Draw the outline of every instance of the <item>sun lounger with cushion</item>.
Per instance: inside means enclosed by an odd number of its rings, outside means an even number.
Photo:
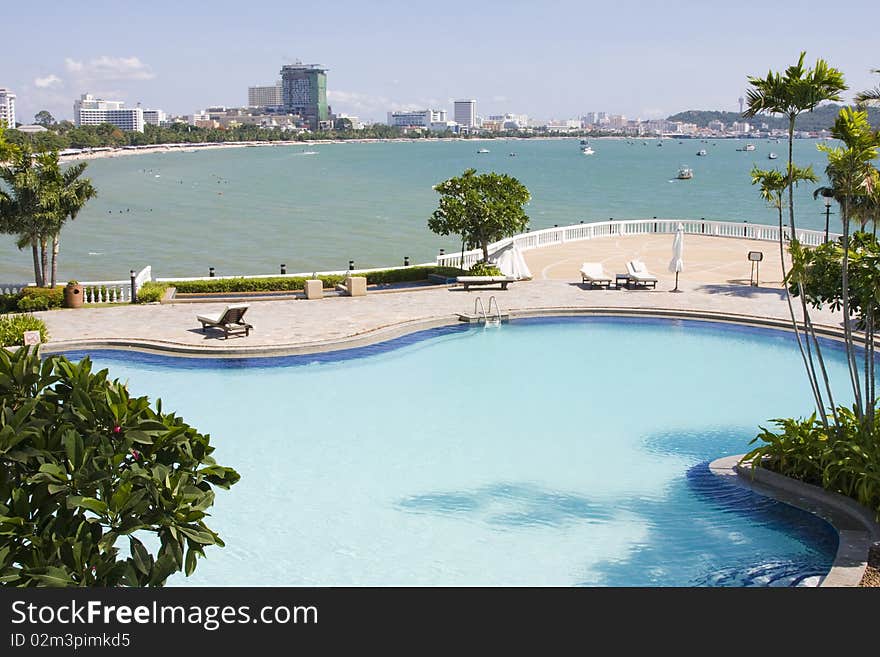
[[[232,333],[239,333],[244,332],[247,337],[253,326],[244,322],[243,317],[248,309],[248,305],[228,305],[220,315],[216,317],[210,316],[197,316],[197,320],[201,322],[203,333],[208,328],[216,328],[224,331],[224,340]]]
[[[658,281],[657,277],[650,273],[646,268],[643,262],[637,260],[633,260],[627,263],[627,268],[630,279],[630,283],[645,287],[650,284],[655,290]]]
[[[584,262],[580,270],[582,277],[582,283],[589,283],[591,287],[610,287],[612,280],[611,276],[606,273],[600,263],[594,263]]]
[[[502,290],[506,290],[509,283],[517,280],[516,277],[510,276],[460,276],[456,278],[457,282],[463,285],[465,290],[470,286],[476,286],[500,284]]]

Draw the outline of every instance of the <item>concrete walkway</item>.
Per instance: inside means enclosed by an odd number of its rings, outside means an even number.
[[[485,307],[493,294],[504,312],[585,312],[650,310],[675,314],[682,312],[788,321],[789,313],[779,282],[781,278],[777,247],[773,243],[713,237],[685,236],[684,258],[685,268],[678,284],[683,293],[671,293],[675,277],[666,270],[671,254],[672,235],[648,235],[584,241],[527,252],[525,256],[535,280],[513,283],[507,291],[488,287],[468,290],[447,286],[391,292],[371,292],[365,297],[331,297],[318,300],[287,300],[251,301],[246,318],[255,328],[249,337],[217,338],[218,332],[202,333],[195,315],[220,314],[226,302],[139,305],[39,312],[50,332],[49,350],[104,344],[145,346],[211,355],[261,353],[297,353],[327,348],[341,341],[351,344],[386,339],[412,330],[416,326],[456,322],[458,313],[472,313],[475,297],[481,297]],[[601,261],[611,274],[624,271],[626,261],[638,256],[660,280],[656,290],[591,290],[582,284],[578,270],[583,261]],[[764,251],[760,287],[749,286],[748,250]],[[814,323],[839,331],[841,316],[826,310],[813,312]]]

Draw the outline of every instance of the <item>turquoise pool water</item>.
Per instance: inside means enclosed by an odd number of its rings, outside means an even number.
[[[192,577],[174,576],[170,585],[618,585],[792,585],[815,582],[830,568],[838,541],[832,527],[812,515],[717,481],[706,467],[716,457],[743,452],[767,419],[808,413],[810,397],[794,342],[786,333],[685,321],[584,318],[519,320],[496,329],[453,327],[428,331],[364,349],[299,357],[229,361],[174,359],[127,353],[93,353],[96,364],[129,383],[134,392],[154,396],[212,437],[218,462],[235,467],[243,477],[231,491],[219,491],[209,524],[226,540],[227,548],[210,550]],[[843,355],[831,349],[831,377],[845,377]]]

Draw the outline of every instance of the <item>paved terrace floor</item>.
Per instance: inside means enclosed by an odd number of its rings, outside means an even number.
[[[52,348],[66,348],[85,342],[148,343],[156,346],[218,355],[226,351],[243,354],[269,350],[291,353],[315,350],[334,342],[373,341],[406,332],[408,327],[430,319],[444,324],[456,320],[457,314],[473,312],[474,297],[482,297],[485,306],[494,294],[502,311],[576,311],[604,309],[644,309],[669,312],[684,311],[788,320],[788,311],[782,290],[778,248],[774,243],[726,238],[685,235],[684,245],[684,272],[680,275],[679,294],[671,293],[675,275],[666,271],[671,257],[672,234],[616,237],[577,242],[524,253],[535,280],[514,283],[505,291],[488,287],[469,289],[444,287],[392,292],[372,292],[364,297],[330,297],[318,300],[303,299],[251,301],[246,318],[255,328],[248,337],[217,338],[217,332],[202,333],[195,315],[220,314],[225,302],[136,305],[39,312],[47,324]],[[660,280],[656,290],[592,290],[583,285],[578,270],[584,261],[602,262],[609,274],[626,271],[625,262],[638,256]],[[749,286],[750,265],[745,254],[752,249],[764,252],[759,287]],[[838,330],[842,317],[826,310],[813,313],[814,323]]]

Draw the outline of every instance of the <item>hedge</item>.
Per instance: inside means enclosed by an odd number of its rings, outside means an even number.
[[[0,316],[0,347],[13,346],[20,346],[24,344],[24,331],[39,330],[42,342],[46,342],[48,338],[48,332],[45,323],[41,320],[29,314],[11,314]]]
[[[166,285],[175,287],[177,292],[182,294],[195,293],[250,292],[269,292],[304,289],[304,277],[266,277],[264,278],[228,278],[209,280],[168,282]],[[381,270],[355,275],[367,277],[367,284],[384,284],[427,280],[430,273],[446,276],[458,276],[462,271],[456,268],[431,266],[433,267],[416,267],[388,270]],[[345,280],[345,275],[327,275],[316,277],[322,281],[325,288],[331,288]]]
[[[28,312],[60,308],[63,304],[64,287],[47,288],[27,287],[18,293],[0,295],[0,313],[20,311]]]
[[[159,302],[162,298],[169,285],[168,283],[151,282],[147,282],[138,290],[136,299],[137,303],[144,303]]]

